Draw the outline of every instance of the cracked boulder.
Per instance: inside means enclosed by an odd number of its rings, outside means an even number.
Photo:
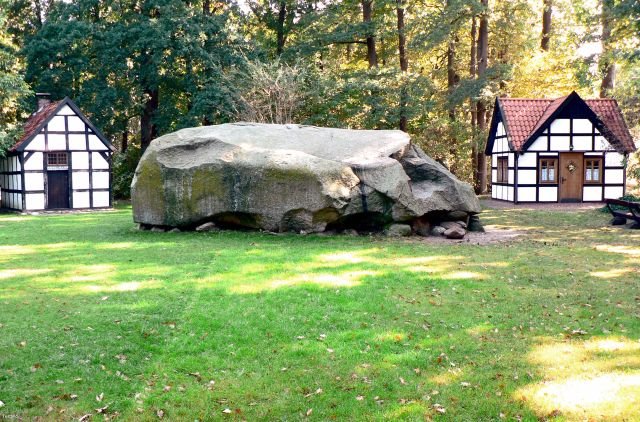
[[[408,135],[400,131],[376,131],[324,128],[296,125],[237,123],[186,129],[156,138],[146,150],[138,165],[132,185],[132,198],[134,221],[143,225],[192,229],[209,222],[221,228],[256,229],[278,232],[289,231],[309,233],[336,230],[380,231],[394,222],[408,224],[431,215],[441,215],[455,211],[472,215],[480,211],[480,205],[470,185],[462,182],[410,142]]]

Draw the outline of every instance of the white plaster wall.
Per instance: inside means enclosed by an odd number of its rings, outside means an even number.
[[[616,199],[620,198],[623,194],[623,187],[617,187],[605,186],[604,193],[605,200],[606,199]]]
[[[508,172],[508,183],[510,184],[514,184],[514,172],[516,172],[512,169],[509,169]]]
[[[554,186],[544,186],[539,188],[538,194],[540,202],[557,202],[558,198],[558,188]]]
[[[45,139],[43,134],[38,134],[25,146],[24,150],[27,151],[43,151],[45,148]]]
[[[573,141],[574,151],[591,151],[592,149],[592,137],[590,136],[586,136],[578,135],[573,137]]]
[[[109,187],[109,172],[93,172],[92,178],[93,186],[94,189],[108,189]]]
[[[535,201],[536,199],[536,188],[534,187],[518,187],[518,201]]]
[[[77,116],[73,115],[68,117],[68,127],[69,131],[75,132],[76,131],[80,132],[80,131],[84,132],[85,130],[85,125],[83,121]]]
[[[75,114],[71,108],[69,106],[65,105],[57,114],[58,115],[75,115]]]
[[[620,184],[624,183],[624,170],[620,169],[605,169],[605,175],[604,173],[605,178],[604,180],[605,184]]]
[[[89,197],[89,192],[73,192],[73,208],[89,208],[90,204]]]
[[[499,136],[503,136],[505,135],[505,131],[503,122],[499,122],[497,126],[496,135]]]
[[[505,198],[509,201],[514,201],[514,187],[510,186],[509,186],[507,187],[506,188],[507,194],[507,198]]]
[[[85,135],[83,134],[69,134],[69,149],[72,150],[86,150],[86,142]]]
[[[100,151],[105,151],[109,149],[99,140],[99,139],[96,135],[90,134],[89,137],[89,147],[91,150]]]
[[[74,171],[72,174],[72,189],[89,189],[89,172],[81,172]]]
[[[92,154],[92,167],[95,169],[108,169],[109,167],[109,163],[104,159],[100,153],[94,152]]]
[[[26,204],[26,209],[31,210],[40,210],[44,209],[44,205],[45,201],[44,194],[40,193],[38,194],[26,194],[25,199]]]
[[[62,151],[66,150],[66,140],[65,135],[61,134],[48,134],[48,151]]]
[[[524,153],[518,157],[518,166],[521,167],[537,167],[536,154],[534,153]]]
[[[611,150],[613,149],[606,139],[602,136],[596,136],[595,139],[595,150],[600,151]]]
[[[551,123],[550,128],[550,132],[553,136],[554,133],[570,133],[570,119],[556,119]]]
[[[497,182],[497,170],[493,169],[491,171],[491,181],[496,182]]]
[[[605,153],[605,167],[622,166],[623,166],[624,156],[624,155],[617,152],[609,152]]]
[[[600,186],[591,186],[585,185],[583,189],[583,201],[601,201],[602,199],[602,187]]]
[[[93,206],[96,207],[108,207],[109,205],[109,192],[93,192]]]
[[[552,133],[550,141],[550,150],[557,151],[570,151],[570,137],[566,136],[554,135]]]
[[[589,134],[592,133],[593,126],[590,120],[588,119],[573,119],[573,133]]]
[[[534,141],[528,149],[528,151],[546,151],[547,149],[547,137],[545,136],[540,136]]]
[[[38,190],[44,190],[44,178],[43,173],[25,173],[25,190],[29,191]]]
[[[42,170],[43,168],[43,153],[41,152],[34,152],[25,163],[24,168],[25,166],[25,170]]]
[[[537,182],[537,171],[535,170],[523,170],[519,169],[518,172],[518,184],[536,184]]]
[[[497,156],[496,154],[492,154],[491,157],[491,166],[493,167],[497,167]],[[494,180],[496,179],[491,179]]]
[[[62,132],[65,131],[65,126],[64,117],[63,117],[59,115],[55,115],[49,122],[47,126],[48,131],[50,132],[54,131],[58,131]]]
[[[85,152],[72,152],[72,163],[73,169],[88,169],[89,167],[88,156],[89,153]]]
[[[515,165],[515,153],[510,153],[507,155],[508,159],[508,166],[510,167],[514,167]]]

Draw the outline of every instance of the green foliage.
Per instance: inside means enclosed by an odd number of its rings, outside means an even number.
[[[112,185],[113,195],[115,199],[129,199],[131,195],[131,185],[138,162],[142,154],[140,147],[136,145],[130,145],[124,153],[116,152],[113,157],[112,172]]]
[[[31,92],[22,75],[22,63],[18,54],[18,49],[6,30],[8,23],[6,12],[7,0],[0,0],[0,157],[4,156],[6,150],[14,144],[21,131],[20,121],[24,116],[24,103]]]

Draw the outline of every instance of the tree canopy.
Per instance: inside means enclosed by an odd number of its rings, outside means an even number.
[[[55,97],[72,96],[122,151],[134,144],[144,149],[154,137],[179,128],[244,119],[279,122],[286,121],[339,127],[385,129],[399,128],[410,133],[414,141],[464,179],[474,182],[479,193],[485,189],[486,167],[482,150],[495,96],[558,97],[576,89],[583,97],[610,96],[617,98],[637,134],[640,111],[638,65],[640,8],[634,0],[327,0],[117,0],[4,0],[6,13],[0,16],[0,103],[4,130],[29,108],[22,100],[30,90],[51,92]]]

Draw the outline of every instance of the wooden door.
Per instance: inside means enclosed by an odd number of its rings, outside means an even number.
[[[67,170],[61,171],[47,171],[47,209],[58,209],[69,208],[70,203],[69,192],[69,174]]]
[[[582,202],[583,174],[583,153],[560,153],[559,174],[560,178],[559,183],[559,194],[560,202]]]

